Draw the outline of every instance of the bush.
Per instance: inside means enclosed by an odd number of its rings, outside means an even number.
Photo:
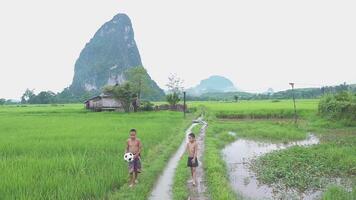
[[[149,101],[144,101],[141,103],[140,110],[145,111],[150,111],[154,110],[154,104]]]
[[[325,95],[320,99],[318,110],[320,115],[329,119],[339,120],[344,122],[347,124],[351,125],[355,123],[356,121],[356,94],[354,94],[347,92],[341,92],[337,94],[331,94]]]

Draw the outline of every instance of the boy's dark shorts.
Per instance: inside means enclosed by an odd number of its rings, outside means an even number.
[[[128,163],[129,173],[141,173],[141,161],[140,157],[135,158],[132,162],[130,162]]]
[[[195,162],[193,163],[192,161],[193,157],[188,157],[188,159],[187,166],[190,167],[198,167],[198,160],[199,159],[195,158]]]

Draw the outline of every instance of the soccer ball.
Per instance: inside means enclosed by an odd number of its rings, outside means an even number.
[[[125,153],[124,156],[124,160],[128,162],[129,162],[133,161],[134,157],[134,155],[133,154],[129,152],[130,153]]]

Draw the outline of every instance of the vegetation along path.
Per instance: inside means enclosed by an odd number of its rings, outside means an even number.
[[[171,187],[173,183],[174,173],[180,159],[184,153],[185,149],[186,140],[184,140],[175,154],[169,160],[167,165],[162,174],[159,178],[154,188],[149,199],[152,200],[160,200],[164,199],[167,200],[172,199],[172,192]],[[187,136],[198,123],[195,122],[201,121],[201,117],[200,119],[194,121],[192,125],[186,130],[186,134]]]

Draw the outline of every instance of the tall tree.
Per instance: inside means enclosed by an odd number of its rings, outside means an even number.
[[[34,91],[35,90],[31,90],[27,88],[23,95],[22,95],[21,99],[21,103],[29,103],[30,100],[35,96]]]
[[[50,91],[42,91],[37,95],[36,95],[28,101],[30,102],[28,103],[37,104],[46,104],[55,103],[56,94],[54,92]]]
[[[123,107],[126,113],[130,111],[130,107],[135,97],[135,93],[132,88],[130,83],[128,82],[123,83],[125,84],[120,85],[108,86],[104,87],[103,92],[106,94],[110,94],[114,96],[114,98],[118,99],[122,104]]]
[[[237,101],[238,103],[239,97],[238,95],[234,95],[234,99],[236,103]]]
[[[184,81],[175,74],[171,74],[168,78],[168,83],[166,85],[168,88],[169,93],[174,93],[181,94],[184,89],[183,86],[182,87]]]
[[[6,103],[6,99],[2,98],[0,100],[0,105],[4,105]]]
[[[175,108],[177,104],[178,104],[180,100],[180,96],[184,88],[183,87],[182,85],[184,81],[175,74],[171,74],[168,78],[168,82],[166,85],[168,88],[168,92],[170,93],[166,95],[167,102],[171,105],[171,107]]]
[[[142,96],[142,94],[146,94],[152,92],[154,92],[153,91],[152,87],[149,87],[150,81],[148,78],[147,71],[141,66],[137,66],[139,67],[135,67],[128,69],[125,73],[125,75],[127,79],[130,83],[132,90],[137,94],[137,98],[140,100]]]

